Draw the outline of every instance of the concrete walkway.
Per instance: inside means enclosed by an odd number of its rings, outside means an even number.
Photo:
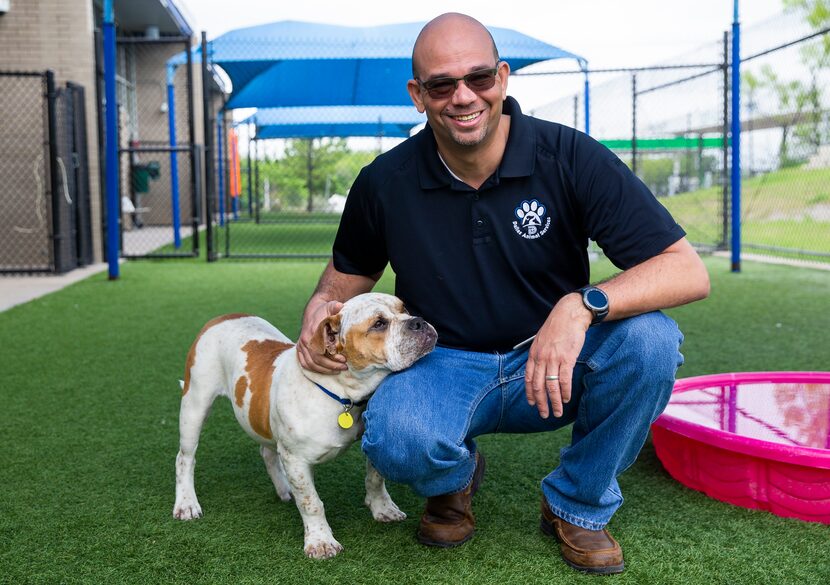
[[[109,266],[105,263],[99,263],[76,269],[62,275],[39,275],[31,276],[25,275],[0,277],[0,312],[7,310],[12,307],[27,302],[63,288],[99,272],[106,271]]]

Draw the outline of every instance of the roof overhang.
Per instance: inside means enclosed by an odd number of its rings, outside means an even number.
[[[194,31],[186,16],[186,12],[180,0],[131,0],[127,2],[114,2],[114,17],[121,34],[129,35],[134,34],[144,34],[148,27],[157,27],[160,35],[167,36],[192,36]]]

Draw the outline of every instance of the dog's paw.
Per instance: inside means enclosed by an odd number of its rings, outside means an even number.
[[[402,521],[406,519],[406,514],[398,508],[396,504],[389,498],[382,500],[378,499],[370,500],[368,497],[364,503],[369,507],[373,517],[376,521],[385,523]]]
[[[306,541],[304,548],[304,552],[307,557],[314,559],[327,559],[333,557],[343,550],[343,546],[338,542],[333,539],[329,541],[322,540]]]
[[[284,502],[288,502],[292,500],[292,495],[289,489],[281,489],[278,487],[276,491],[279,499]]]
[[[177,501],[173,510],[173,515],[176,519],[183,520],[188,520],[200,518],[202,515],[202,510],[197,500],[184,499],[181,502]]]

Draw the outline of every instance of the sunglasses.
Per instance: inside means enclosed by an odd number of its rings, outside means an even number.
[[[495,85],[498,67],[493,68],[477,70],[461,77],[439,77],[425,81],[415,78],[419,85],[425,89],[431,98],[436,99],[444,99],[449,97],[455,92],[459,81],[464,81],[468,88],[477,93],[489,90]]]

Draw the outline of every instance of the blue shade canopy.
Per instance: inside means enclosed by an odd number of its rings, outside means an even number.
[[[209,42],[210,59],[227,73],[234,85],[227,108],[356,105],[412,105],[405,84],[411,77],[411,52],[416,38],[425,23],[420,22],[368,27],[352,27],[291,21],[273,23],[231,31]],[[540,61],[566,58],[585,63],[581,57],[510,29],[489,27],[497,46],[502,60],[507,61],[513,71]],[[185,54],[179,54],[168,63],[177,66],[185,61]]]
[[[353,137],[361,136],[374,137],[409,137],[411,128],[426,121],[426,116],[417,112],[413,106],[331,106],[322,107],[266,108],[261,109],[241,123],[254,123],[256,127],[256,135],[257,139],[286,138]]]

